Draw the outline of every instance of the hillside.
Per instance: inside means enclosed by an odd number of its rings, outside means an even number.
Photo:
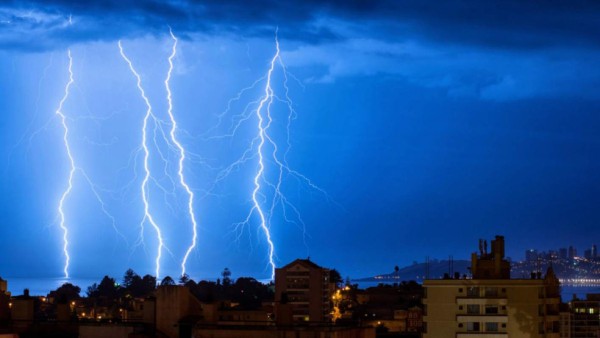
[[[400,268],[398,272],[393,271],[389,273],[380,274],[375,276],[356,279],[352,279],[355,281],[369,281],[375,282],[379,281],[383,282],[406,281],[413,280],[420,281],[426,278],[427,263],[418,263],[416,262],[411,265]],[[445,273],[450,273],[449,260],[431,260],[429,263],[429,278],[434,279],[443,277]],[[470,266],[470,261],[464,260],[453,260],[453,272],[457,272],[461,275],[469,273],[467,268]]]

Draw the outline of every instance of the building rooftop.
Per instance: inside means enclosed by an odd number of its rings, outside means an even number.
[[[282,269],[286,268],[299,264],[309,267],[318,269],[322,269],[324,268],[320,266],[313,262],[308,258],[306,259],[297,259],[282,267],[281,266]]]

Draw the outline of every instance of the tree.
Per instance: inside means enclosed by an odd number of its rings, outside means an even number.
[[[123,287],[127,289],[131,288],[131,287],[137,278],[141,278],[131,269],[128,269],[125,273],[125,274],[123,278]]]
[[[67,303],[73,300],[80,298],[80,294],[81,288],[70,283],[64,283],[58,288],[54,291],[50,291],[50,296],[55,298],[58,303]]]
[[[232,286],[232,301],[239,303],[240,308],[247,310],[257,309],[261,307],[262,301],[267,300],[272,300],[274,295],[269,286],[262,283],[253,278],[247,277],[239,277]]]
[[[343,283],[343,280],[340,274],[336,269],[332,269],[329,273],[330,283],[335,283],[337,287]]]
[[[166,276],[161,282],[160,286],[169,286],[176,285],[175,281],[169,276]]]
[[[92,285],[88,287],[86,292],[88,297],[97,297],[98,293],[98,285],[97,283],[93,283]]]
[[[100,306],[105,306],[110,307],[115,305],[119,301],[121,288],[115,281],[116,280],[106,275],[99,284],[94,283],[92,286],[88,287],[87,291],[88,297],[92,299],[94,303]]]
[[[231,285],[232,281],[230,277],[231,277],[231,271],[226,267],[221,274],[223,278],[222,284],[226,287],[230,285]]]
[[[182,285],[186,285],[191,279],[190,280],[188,273],[187,275],[186,273],[182,275],[179,280],[179,284]]]
[[[118,298],[118,291],[119,287],[114,279],[108,276],[105,276],[101,281],[97,288],[98,292],[98,296],[113,300],[117,298]]]
[[[143,285],[148,289],[152,290],[152,291],[156,288],[157,282],[157,278],[148,274],[144,276],[142,280],[143,281]]]

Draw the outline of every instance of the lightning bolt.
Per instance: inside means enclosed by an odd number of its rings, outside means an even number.
[[[248,87],[243,89],[232,99],[228,102],[226,110],[218,116],[217,126],[213,127],[209,132],[216,129],[231,109],[233,101],[239,101],[244,93],[256,87],[260,82],[265,81],[263,92],[259,100],[249,102],[244,108],[242,112],[232,117],[232,124],[226,134],[217,136],[208,137],[208,139],[215,139],[233,137],[242,124],[254,117],[257,119],[256,134],[249,146],[237,160],[219,172],[212,189],[236,169],[251,160],[257,158],[258,163],[256,171],[252,181],[254,186],[252,193],[252,207],[244,220],[235,224],[235,230],[240,231],[246,225],[250,223],[253,215],[257,215],[260,223],[258,229],[264,234],[268,247],[268,265],[271,271],[271,279],[273,279],[276,266],[275,259],[275,245],[270,231],[276,207],[281,206],[283,222],[294,224],[302,229],[304,244],[308,251],[306,227],[299,210],[283,193],[283,183],[287,177],[292,177],[302,184],[324,195],[328,201],[332,201],[328,194],[304,175],[290,167],[287,158],[291,148],[290,133],[291,124],[297,115],[289,94],[288,77],[293,75],[289,74],[281,58],[280,47],[276,30],[275,37],[275,43],[276,51],[270,61],[267,73]],[[275,102],[284,104],[288,112],[285,124],[286,139],[284,147],[280,147],[271,134],[271,129],[275,127],[272,111],[272,107]],[[283,76],[283,83],[284,95],[280,97],[275,92],[273,85],[273,75],[278,64],[281,69]],[[268,164],[272,164],[277,173],[275,177],[269,179],[266,174]],[[266,203],[270,200],[270,205]]]
[[[96,186],[84,170],[76,165],[69,141],[69,128],[67,122],[67,117],[63,112],[63,107],[70,94],[70,89],[74,82],[74,76],[72,68],[73,64],[73,60],[70,49],[68,52],[69,65],[68,66],[69,80],[65,87],[64,94],[55,113],[60,119],[63,131],[63,142],[70,166],[67,183],[67,187],[61,196],[58,207],[59,219],[59,225],[63,233],[63,251],[65,258],[65,262],[63,270],[65,278],[69,278],[69,266],[71,258],[68,249],[69,244],[68,237],[68,228],[66,224],[66,216],[64,210],[65,203],[73,188],[73,181],[76,173],[79,173],[89,185],[94,196],[101,206],[101,210],[112,222],[112,226],[116,233],[127,243],[126,237],[117,230],[115,218],[109,213],[104,202],[99,193]]]
[[[158,240],[157,254],[155,260],[155,274],[158,281],[160,274],[160,262],[162,255],[162,251],[164,247],[164,243],[160,228],[152,216],[150,210],[148,198],[149,198],[148,186],[151,175],[148,162],[150,154],[148,147],[147,133],[148,125],[148,121],[152,119],[156,128],[158,121],[152,111],[152,107],[148,99],[142,86],[141,76],[139,74],[135,69],[131,61],[126,55],[122,46],[121,41],[118,41],[118,46],[122,57],[128,65],[131,72],[135,76],[138,90],[146,105],[147,109],[143,119],[142,132],[142,138],[141,147],[144,152],[144,161],[143,165],[145,174],[140,187],[141,191],[142,199],[144,206],[144,216],[140,224],[142,235],[144,228],[144,223],[147,221],[152,226],[156,233]]]
[[[187,249],[181,264],[181,276],[185,275],[186,271],[186,264],[190,254],[196,245],[197,239],[197,224],[193,206],[194,198],[194,194],[186,182],[183,171],[183,167],[186,156],[185,150],[176,137],[177,127],[177,123],[173,114],[172,93],[170,87],[170,83],[173,67],[173,59],[176,55],[177,44],[178,40],[170,29],[170,35],[173,40],[172,51],[168,59],[169,67],[165,83],[165,87],[167,92],[168,110],[168,114],[171,122],[170,137],[171,141],[177,149],[179,155],[178,166],[178,172],[179,182],[186,192],[188,197],[188,212],[192,225],[192,231],[193,233],[191,245]]]
[[[254,206],[250,212],[256,211],[260,219],[260,227],[265,234],[268,245],[268,258],[271,269],[271,279],[274,280],[276,266],[274,260],[275,247],[271,237],[270,231],[263,208],[257,198],[261,187],[260,181],[265,179],[264,176],[265,167],[264,162],[263,148],[266,140],[274,144],[267,133],[272,121],[270,113],[270,108],[273,101],[274,92],[271,86],[271,78],[275,67],[275,63],[279,57],[280,52],[278,40],[276,38],[276,53],[270,63],[270,67],[267,74],[266,83],[263,97],[259,103],[256,111],[256,115],[258,122],[259,142],[257,152],[259,163],[258,170],[254,179],[254,189],[252,193],[252,198]],[[266,126],[263,110],[266,106],[267,114],[267,121]],[[277,148],[275,146],[275,153]]]
[[[69,66],[68,64],[69,80],[65,87],[64,95],[60,101],[59,106],[55,113],[55,114],[59,116],[63,127],[63,140],[67,155],[69,159],[70,169],[69,171],[67,188],[62,195],[59,202],[58,209],[60,216],[60,227],[63,232],[63,250],[65,258],[65,262],[63,271],[66,279],[70,277],[68,272],[70,261],[70,257],[68,249],[69,244],[68,237],[68,227],[67,229],[64,208],[64,204],[66,199],[72,190],[73,186],[73,178],[76,170],[75,163],[68,140],[69,130],[66,120],[66,116],[62,113],[63,106],[69,95],[71,86],[74,82],[72,67],[73,61],[70,50],[68,50]]]

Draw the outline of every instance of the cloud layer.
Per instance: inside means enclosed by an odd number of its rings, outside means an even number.
[[[284,1],[266,0],[248,2],[239,0],[207,1],[165,1],[145,0],[141,1],[95,0],[87,1],[9,1],[0,6],[0,48],[7,49],[13,48],[34,50],[55,48],[67,44],[84,41],[110,40],[164,32],[167,25],[182,33],[202,32],[212,34],[230,33],[247,36],[271,34],[274,27],[279,26],[284,37],[313,43],[349,38],[335,28],[335,22],[346,22],[360,29],[364,35],[376,36],[387,41],[415,39],[462,45],[474,45],[490,48],[513,49],[534,49],[564,46],[598,48],[600,37],[597,33],[600,29],[600,3],[585,1],[571,1],[567,3],[556,1],[537,2],[533,1],[457,1],[437,2],[384,0],[380,1]]]

